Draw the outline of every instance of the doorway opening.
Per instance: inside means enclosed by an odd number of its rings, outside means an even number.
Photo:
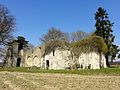
[[[49,60],[46,60],[46,69],[49,69]]]
[[[20,67],[21,59],[22,58],[18,58],[17,61],[16,66],[19,67]]]

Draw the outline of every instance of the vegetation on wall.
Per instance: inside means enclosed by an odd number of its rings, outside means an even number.
[[[71,43],[72,53],[73,51],[74,55],[78,56],[82,53],[86,53],[94,51],[97,52],[103,52],[105,54],[107,51],[107,47],[105,43],[104,42],[103,38],[102,38],[98,36],[90,36],[90,37],[83,39],[82,40],[77,42]]]
[[[72,51],[75,56],[78,56],[82,53],[86,53],[94,51],[97,52],[101,53],[101,52],[105,54],[107,51],[107,47],[102,37],[96,36],[92,36],[88,37],[77,42],[68,43],[68,42],[61,40],[51,40],[45,44],[45,54],[47,54],[51,52],[51,51],[56,49],[57,48],[64,49],[68,49]]]
[[[47,42],[46,41],[45,48],[45,54],[47,54],[51,52],[51,51],[56,49],[57,48],[64,49],[68,49],[68,45],[69,45],[66,41],[62,40],[51,40]]]

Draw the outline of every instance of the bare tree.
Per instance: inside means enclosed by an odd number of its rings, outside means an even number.
[[[39,39],[44,43],[45,43],[51,40],[63,40],[67,41],[68,40],[67,35],[68,34],[64,33],[58,29],[54,28],[52,28],[48,30],[47,34],[43,35],[42,38]]]
[[[77,32],[73,32],[71,35],[71,42],[75,42],[79,41],[84,38],[88,36],[90,34],[85,33],[87,32],[79,31],[75,31]]]
[[[9,38],[10,40],[12,36],[11,33],[13,30],[14,32],[15,24],[15,19],[11,14],[10,16],[9,11],[5,6],[1,5],[0,6],[0,45],[6,44],[7,42],[8,40],[9,42]]]
[[[3,59],[5,55],[5,49],[4,51],[5,44],[6,46],[8,42],[12,40],[13,36],[12,38],[12,32],[14,31],[15,27],[15,18],[11,15],[10,14],[8,9],[4,6],[0,4],[0,56],[1,58],[0,59]]]

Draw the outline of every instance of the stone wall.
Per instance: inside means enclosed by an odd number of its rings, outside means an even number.
[[[45,63],[45,68],[54,69],[64,69],[70,67],[69,63],[70,61],[70,57],[69,59],[70,55],[70,51],[66,50],[55,50],[50,53],[46,55],[45,56],[43,59]]]
[[[80,68],[85,69],[85,68],[94,69],[100,69],[100,67],[102,67],[106,68],[106,62],[105,57],[102,53],[101,56],[99,53],[95,52],[92,52],[88,53],[83,53],[79,56],[79,60]]]
[[[102,67],[106,68],[106,60],[104,54],[100,54],[97,52],[83,53],[78,57],[80,58],[75,57],[71,52],[71,51],[58,48],[54,50],[47,54],[45,54],[44,46],[40,47],[36,47],[32,49],[23,50],[22,49],[19,53],[18,57],[14,60],[13,64],[23,67],[31,67],[36,66],[34,67],[39,67],[47,69],[68,69],[68,68],[72,69],[72,67],[76,64],[80,65],[79,66],[79,68],[84,69],[100,69],[100,67]],[[8,59],[8,61],[12,61],[10,60],[9,59],[11,59],[12,58],[8,58]],[[20,61],[20,66],[19,64]]]
[[[25,51],[25,49],[23,53],[24,53],[22,57],[23,57],[23,61],[25,63],[21,66],[26,67],[33,67],[33,66],[37,67],[41,67],[41,59],[44,52],[43,49],[43,47],[36,47],[32,49],[30,49]]]

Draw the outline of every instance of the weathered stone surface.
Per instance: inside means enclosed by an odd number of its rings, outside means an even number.
[[[72,69],[73,66],[77,66],[77,68],[84,69],[100,69],[100,67],[102,67],[106,68],[106,60],[104,54],[101,53],[101,54],[97,52],[83,53],[78,57],[80,58],[78,58],[72,54],[70,50],[68,50],[57,48],[50,52],[51,53],[45,54],[44,46],[40,47],[36,47],[32,49],[25,50],[21,50],[19,53],[17,58],[15,58],[13,62],[10,62],[13,60],[9,60],[12,58],[10,57],[9,56],[7,61],[10,63],[8,64],[10,67],[11,63],[14,63],[12,64],[17,65],[23,67],[31,67],[36,66],[34,67],[39,67],[47,69]],[[79,68],[78,66],[79,64]]]
[[[46,69],[49,65],[49,69],[64,69],[68,67],[69,67],[69,63],[70,59],[69,56],[70,58],[70,51],[66,50],[54,50],[54,52],[53,51],[47,55],[46,54],[44,58],[45,60],[45,67]],[[54,55],[52,54],[54,53]]]
[[[102,54],[101,56],[99,53],[95,52],[92,52],[88,53],[82,53],[79,57],[79,63],[81,68],[86,69],[84,68],[95,69],[100,69],[100,67],[102,67],[106,68],[106,63],[105,56]]]
[[[35,48],[28,50],[24,51],[22,58],[23,56],[23,62],[24,62],[26,63],[22,66],[27,67],[33,67],[31,66],[41,67],[41,59],[44,52],[43,49],[45,47],[35,47]]]

